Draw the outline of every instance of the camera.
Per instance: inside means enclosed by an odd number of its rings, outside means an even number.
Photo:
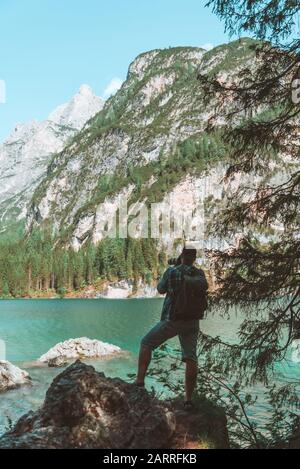
[[[171,258],[168,260],[168,264],[172,266],[176,266],[181,264],[181,256],[177,257],[179,258]]]

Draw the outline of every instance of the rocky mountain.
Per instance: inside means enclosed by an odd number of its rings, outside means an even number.
[[[200,48],[182,47],[150,51],[138,56],[129,67],[127,78],[120,90],[106,102],[105,106],[89,123],[61,152],[56,154],[48,168],[47,175],[35,191],[27,219],[27,230],[48,221],[63,238],[63,242],[78,250],[89,238],[95,243],[103,239],[103,225],[109,224],[116,214],[119,200],[127,198],[128,204],[140,202],[165,202],[176,210],[186,204],[193,210],[201,200],[213,194],[221,197],[224,189],[220,183],[224,170],[224,160],[227,154],[217,135],[209,136],[204,132],[208,122],[212,121],[221,128],[224,123],[222,112],[216,117],[214,112],[216,103],[213,99],[208,105],[204,100],[204,94],[197,78],[199,74],[216,74],[221,81],[233,80],[243,66],[253,67],[252,39],[243,39],[206,51]],[[227,111],[233,104],[229,98],[223,105]]]
[[[241,104],[229,93],[208,94],[203,78],[212,76],[221,82],[230,85],[239,84],[242,71],[252,72],[256,65],[254,41],[250,39],[241,39],[206,51],[200,48],[184,47],[155,50],[141,54],[130,65],[127,78],[118,92],[106,101],[102,109],[92,117],[77,134],[68,138],[62,150],[55,153],[44,163],[41,174],[34,158],[28,161],[15,172],[14,176],[21,186],[25,174],[32,183],[24,184],[24,190],[12,191],[11,197],[25,198],[35,189],[30,201],[27,205],[26,230],[27,235],[15,243],[4,243],[0,252],[0,295],[7,297],[45,295],[96,297],[107,296],[152,295],[155,280],[165,267],[167,256],[175,256],[181,248],[183,239],[197,242],[199,264],[209,267],[202,248],[225,249],[229,245],[240,245],[243,234],[233,227],[232,236],[222,239],[213,234],[207,235],[206,228],[217,215],[216,205],[224,205],[228,196],[244,201],[254,196],[262,179],[256,174],[237,174],[231,182],[224,178],[228,165],[229,146],[223,136],[227,125],[236,125],[246,117]],[[291,163],[289,155],[273,154],[261,156],[269,159],[269,169],[265,183],[288,180]],[[75,99],[73,103],[63,106],[53,114],[51,124],[60,127],[80,118],[82,113],[81,99]],[[254,226],[262,240],[275,239],[281,228],[279,220],[267,226],[263,223]],[[20,212],[20,204],[11,199],[12,207],[1,211],[14,218],[14,211]],[[257,118],[273,117],[274,109],[257,109]],[[85,86],[80,92],[83,102],[89,93]],[[235,117],[228,121],[228,113]]]
[[[89,119],[102,109],[104,101],[93,94],[91,88],[86,85],[82,85],[78,93],[67,103],[60,106],[54,111],[49,116],[45,121],[39,122],[35,120],[25,124],[17,124],[9,137],[0,146],[0,233],[5,232],[9,226],[15,225],[17,220],[24,219],[27,203],[31,198],[35,188],[41,180],[45,177],[47,168],[53,154],[62,150],[68,141],[73,138]]]

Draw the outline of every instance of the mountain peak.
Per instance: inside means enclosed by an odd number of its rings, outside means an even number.
[[[77,94],[67,103],[61,105],[49,115],[48,120],[52,121],[60,125],[72,127],[78,130],[80,130],[86,122],[88,120],[101,110],[104,104],[104,100],[94,94],[91,87],[86,84],[82,84]]]
[[[29,136],[35,132],[39,125],[39,122],[34,119],[30,121],[25,123],[21,122],[18,122],[14,127],[11,133],[4,142],[5,143],[9,144],[10,142],[15,141],[19,139],[25,138]]]
[[[47,120],[41,122],[34,120],[24,123],[17,123],[9,137],[0,146],[0,210],[1,216],[0,231],[4,232],[11,223],[15,223],[16,217],[25,215],[24,208],[29,200],[41,176],[45,175],[51,155],[62,150],[67,141],[79,131],[89,119],[102,109],[104,102],[101,98],[94,95],[92,90],[89,86],[84,84],[70,101],[60,106],[50,114]]]
[[[79,92],[78,94],[82,96],[93,96],[93,92],[92,88],[88,85],[86,84],[82,84],[80,87]]]
[[[199,47],[173,47],[162,49],[155,49],[142,53],[135,58],[129,67],[128,73],[128,77],[135,76],[139,79],[143,78],[147,71],[157,67],[166,69],[173,63],[179,60],[187,62],[192,62],[199,63],[199,62],[206,51]]]

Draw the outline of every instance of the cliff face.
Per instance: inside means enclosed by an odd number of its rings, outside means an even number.
[[[23,448],[27,449],[38,448],[98,448],[102,449],[127,448],[206,448],[209,440],[209,446],[213,448],[229,448],[225,414],[221,411],[205,401],[198,403],[193,412],[182,411],[180,401],[161,401],[153,397],[145,390],[116,378],[106,378],[103,373],[96,372],[94,368],[77,361],[56,377],[46,394],[43,406],[36,412],[30,412],[22,417],[12,430],[0,437],[0,448]]]
[[[27,218],[27,230],[47,222],[59,233],[64,233],[64,243],[78,249],[89,239],[96,243],[102,239],[100,226],[110,222],[117,210],[118,200],[127,197],[129,202],[167,201],[170,196],[172,207],[182,206],[181,194],[188,187],[191,209],[195,208],[196,201],[211,195],[223,194],[220,180],[225,171],[221,161],[216,171],[208,172],[198,164],[182,165],[171,183],[167,162],[173,167],[181,144],[182,155],[189,152],[193,146],[200,147],[212,157],[218,160],[218,144],[210,139],[203,140],[204,129],[210,118],[221,127],[224,123],[222,112],[215,118],[214,113],[216,102],[213,98],[209,104],[204,102],[204,94],[197,78],[198,74],[217,73],[220,80],[233,80],[246,63],[250,68],[253,64],[252,40],[243,39],[207,52],[203,49],[186,47],[152,51],[142,54],[130,65],[127,79],[117,94],[107,101],[102,111],[95,116],[78,136],[60,153],[56,155],[48,169],[47,175],[35,192]],[[223,108],[228,110],[234,105],[228,98]],[[210,168],[217,165],[210,161]],[[223,161],[226,155],[219,156]]]

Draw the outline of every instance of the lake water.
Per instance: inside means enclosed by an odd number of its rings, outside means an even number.
[[[162,299],[138,299],[116,300],[101,299],[89,300],[72,299],[58,300],[0,300],[0,339],[6,343],[6,359],[28,371],[33,379],[33,386],[20,388],[0,395],[0,434],[5,430],[8,420],[14,421],[24,413],[31,409],[36,409],[42,402],[46,391],[52,380],[62,370],[45,367],[38,367],[33,362],[57,343],[70,338],[87,337],[117,345],[128,352],[123,356],[108,360],[90,360],[97,370],[102,371],[109,376],[117,376],[127,379],[127,373],[135,372],[140,339],[160,317]],[[207,334],[214,336],[218,335],[227,340],[234,340],[238,326],[242,319],[241,315],[233,314],[230,321],[216,315],[209,315],[208,319],[201,321],[201,329]],[[278,367],[278,379],[283,381],[292,377],[300,380],[300,365],[288,361]],[[262,390],[257,385],[256,390],[259,397],[258,402],[252,411],[253,417],[257,423],[262,425],[269,412],[262,395]],[[170,342],[177,347],[177,338]]]

